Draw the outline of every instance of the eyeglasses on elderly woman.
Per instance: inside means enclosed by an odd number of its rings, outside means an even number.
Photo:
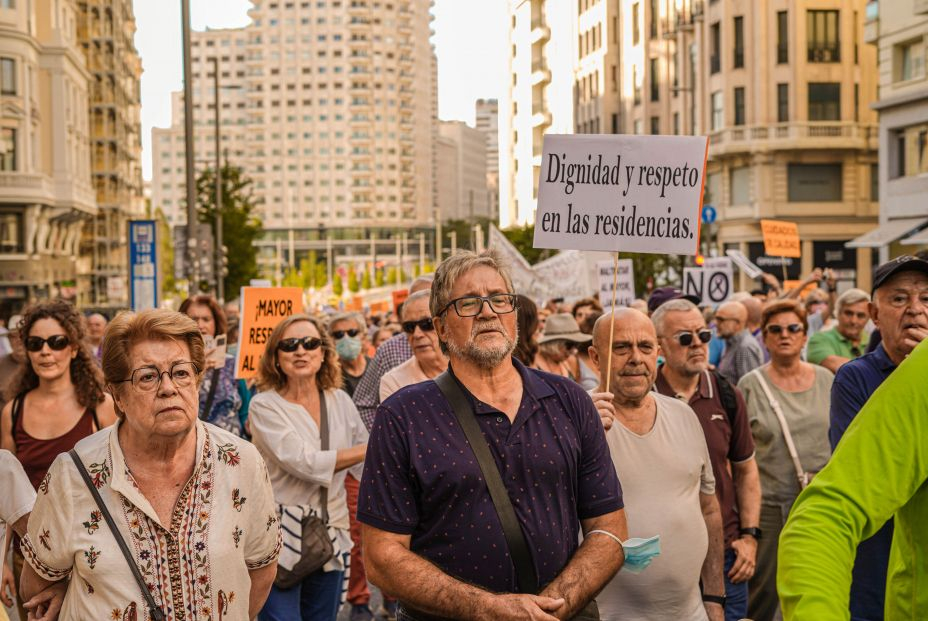
[[[151,392],[159,388],[166,373],[176,387],[184,388],[188,387],[194,383],[200,370],[195,363],[187,361],[179,361],[172,364],[169,370],[163,371],[153,366],[146,366],[133,370],[130,378],[113,382],[118,383],[131,382],[132,386],[142,392]]]

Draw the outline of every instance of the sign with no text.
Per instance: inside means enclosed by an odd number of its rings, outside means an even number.
[[[538,207],[535,219],[534,248],[541,248],[634,252],[693,255],[697,254],[708,142],[707,137],[677,136],[598,135],[549,135],[544,136],[543,156],[538,184]]]
[[[775,220],[760,220],[763,236],[765,253],[770,256],[801,258],[801,247],[797,223]]]
[[[303,291],[297,287],[266,288],[262,287],[242,287],[241,292],[240,324],[239,338],[236,359],[236,378],[249,379],[256,376],[259,362],[271,334],[280,321],[294,314],[303,313]]]
[[[392,291],[392,296],[393,306],[394,312],[399,313],[399,308],[405,301],[409,297],[409,293],[408,289],[401,289]]]
[[[613,261],[601,261],[596,264],[600,304],[605,308],[611,307],[613,303],[613,282],[615,282],[616,293],[615,298],[615,306],[629,306],[635,298],[633,263],[631,259],[619,259],[618,264],[618,274],[615,274]]]

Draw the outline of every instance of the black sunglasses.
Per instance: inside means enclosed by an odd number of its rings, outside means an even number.
[[[51,350],[59,351],[63,350],[69,345],[70,341],[68,335],[55,335],[46,339],[36,336],[31,336],[27,337],[24,343],[26,349],[31,352],[37,352],[41,351],[47,342]]]
[[[416,328],[419,327],[424,332],[430,331],[434,330],[434,325],[432,319],[428,317],[417,321],[406,321],[402,322],[402,329],[408,334],[413,334]]]
[[[295,338],[282,339],[277,346],[278,350],[289,353],[295,352],[300,345],[307,351],[312,351],[319,348],[322,344],[322,340],[314,337]]]
[[[335,340],[339,340],[343,338],[346,334],[350,337],[354,338],[361,332],[357,329],[350,329],[348,330],[340,330],[332,331],[332,335]]]
[[[689,331],[676,334],[672,338],[678,342],[682,347],[688,347],[694,343],[694,332]],[[695,335],[702,344],[710,343],[712,336],[711,330],[707,329],[703,329],[695,333]]]
[[[766,332],[776,335],[780,335],[785,330],[791,334],[795,334],[803,331],[803,325],[796,323],[795,323],[784,326],[777,324],[770,325],[765,328]]]

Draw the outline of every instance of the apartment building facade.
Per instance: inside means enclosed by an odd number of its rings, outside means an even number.
[[[475,127],[484,135],[486,144],[486,184],[491,196],[491,207],[493,211],[493,218],[498,220],[499,208],[499,110],[498,99],[478,99],[475,105]]]
[[[391,245],[398,231],[427,226],[433,221],[433,137],[436,122],[435,59],[430,42],[431,0],[329,0],[297,1],[257,0],[250,11],[251,23],[243,28],[198,32],[192,34],[195,154],[198,170],[211,166],[214,159],[214,105],[212,58],[219,58],[220,121],[223,157],[251,177],[265,232],[260,244],[264,265],[277,261],[279,241],[294,238],[296,266],[311,250],[324,251],[332,244],[350,254],[355,246],[370,247],[370,237]],[[152,204],[163,209],[172,225],[185,223],[182,96],[175,95],[172,127],[153,129]]]
[[[42,0],[35,2],[0,2],[0,317],[17,312],[31,300],[60,296],[86,305],[90,283],[79,279],[79,250],[83,226],[97,214],[90,159],[89,86],[90,77],[77,39],[78,9],[74,0]]]
[[[492,219],[496,214],[493,202],[493,195],[487,184],[487,155],[486,138],[483,132],[460,121],[439,121],[436,148],[436,185],[440,190],[436,207],[443,221],[452,220]]]
[[[865,41],[875,46],[878,56],[879,99],[872,106],[879,116],[879,182],[880,210],[879,227],[854,241],[852,245],[878,250],[880,260],[928,248],[928,208],[925,203],[928,192],[928,77],[925,65],[928,42],[928,1],[918,0],[909,2],[879,1],[873,0],[866,5]]]

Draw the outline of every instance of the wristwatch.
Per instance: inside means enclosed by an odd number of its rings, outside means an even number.
[[[762,532],[760,528],[756,527],[750,527],[744,528],[744,527],[739,529],[740,535],[747,535],[751,536],[757,540],[760,540],[762,537]]]
[[[724,609],[726,605],[726,596],[720,596],[705,594],[703,594],[702,597],[703,602],[719,604]]]

